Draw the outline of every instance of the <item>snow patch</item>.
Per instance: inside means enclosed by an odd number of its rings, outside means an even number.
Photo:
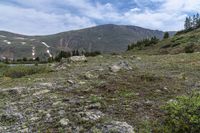
[[[0,35],[0,37],[5,38],[7,37],[3,35]]]
[[[49,49],[48,48],[47,52],[49,55],[49,57],[52,57],[52,54],[51,54]]]
[[[46,50],[48,51],[46,51],[49,56],[49,57],[53,57],[49,49]],[[43,42],[40,42],[48,48],[50,48],[50,47],[47,43]]]
[[[25,45],[27,43],[25,42],[21,42],[22,45]]]
[[[35,41],[35,39],[30,39],[30,41]]]
[[[13,39],[21,40],[25,40],[25,38],[21,37],[16,37]]]
[[[32,47],[32,55],[34,61],[35,59],[35,47]]]
[[[43,42],[41,43],[46,46],[48,49],[50,46],[46,44],[48,43]]]
[[[7,40],[6,40],[5,40],[2,42],[9,44],[10,46],[11,42]]]

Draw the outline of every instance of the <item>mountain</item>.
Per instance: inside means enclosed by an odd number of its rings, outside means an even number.
[[[31,58],[34,54],[35,56],[46,57],[51,56],[51,54],[55,55],[58,51],[63,50],[67,51],[74,50],[81,50],[90,52],[93,51],[99,51],[103,53],[122,52],[126,50],[128,45],[132,42],[136,42],[137,41],[145,38],[149,38],[155,36],[158,38],[163,38],[163,31],[153,30],[147,29],[135,26],[118,25],[108,24],[106,25],[102,25],[94,27],[84,29],[65,32],[52,35],[42,36],[29,36],[11,33],[3,31],[0,31],[0,57],[17,58],[21,58],[26,57]]]

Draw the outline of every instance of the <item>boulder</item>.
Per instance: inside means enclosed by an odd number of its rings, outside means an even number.
[[[60,120],[60,124],[64,126],[67,126],[69,124],[69,120],[64,118]]]
[[[100,111],[96,110],[91,110],[93,111],[79,112],[78,114],[79,118],[80,118],[85,121],[94,121],[98,120],[105,115]]]
[[[121,70],[121,67],[116,65],[114,65],[110,67],[110,71],[115,72],[117,72]]]
[[[101,127],[100,131],[104,133],[109,133],[113,132],[120,133],[135,133],[134,130],[134,128],[130,125],[125,122],[113,121],[110,122],[105,124],[106,125],[101,126]]]
[[[132,70],[132,68],[127,61],[119,61],[121,62],[117,63],[110,67],[110,71],[113,72],[117,72],[123,69],[126,70]]]
[[[87,59],[84,55],[82,56],[73,56],[68,59],[69,62],[83,62],[87,61]]]

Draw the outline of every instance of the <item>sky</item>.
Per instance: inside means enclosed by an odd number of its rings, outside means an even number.
[[[74,30],[105,24],[132,25],[138,26],[151,29],[157,30],[168,31],[175,31],[183,29],[184,21],[186,16],[189,15],[195,14],[200,11],[200,0],[0,0],[0,30],[9,31],[29,35],[44,35],[57,33],[65,31]]]

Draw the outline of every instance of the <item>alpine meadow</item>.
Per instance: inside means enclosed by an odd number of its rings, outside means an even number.
[[[0,3],[0,44],[0,133],[200,133],[200,128],[200,14],[200,0],[194,0],[100,0],[13,0],[2,0]]]

